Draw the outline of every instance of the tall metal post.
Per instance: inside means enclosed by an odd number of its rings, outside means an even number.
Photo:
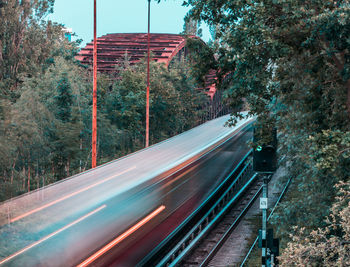
[[[97,140],[97,50],[96,29],[96,0],[94,0],[94,30],[93,51],[93,101],[92,122],[92,168],[95,168],[96,166],[97,146],[96,148]]]
[[[148,0],[148,25],[147,44],[147,81],[146,100],[146,134],[145,147],[148,147],[149,145],[149,104],[150,76],[150,32],[150,0]]]
[[[262,267],[266,267],[267,265],[267,238],[267,218],[268,198],[268,187],[269,175],[267,174],[263,174],[263,187],[262,198],[260,198],[260,207],[262,210],[262,232],[261,230],[262,239],[261,237],[262,243]]]

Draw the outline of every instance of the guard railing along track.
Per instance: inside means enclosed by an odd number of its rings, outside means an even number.
[[[208,265],[210,262],[223,246],[227,246],[226,241],[232,233],[246,213],[250,208],[262,190],[262,184],[261,180],[256,180],[249,190],[244,194],[244,198],[232,209],[227,214],[217,227],[201,242],[203,243],[210,242],[216,244],[213,246],[208,246],[207,244],[207,249],[205,249],[205,256],[197,258],[194,265],[203,267]],[[193,264],[185,264],[189,262],[185,262],[184,266],[191,265]],[[188,258],[193,258],[196,256],[193,255]]]
[[[197,245],[223,217],[230,209],[232,205],[238,202],[245,192],[257,179],[257,175],[253,173],[251,160],[252,150],[250,150],[241,161],[216,189],[202,204],[194,213],[190,216],[145,259],[140,264],[140,266],[174,266],[182,261]]]

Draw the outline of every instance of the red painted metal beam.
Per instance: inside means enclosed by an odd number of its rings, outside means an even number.
[[[97,38],[98,51],[97,66],[98,71],[116,75],[117,73],[116,66],[122,66],[127,52],[130,65],[132,65],[138,62],[146,56],[148,51],[148,33],[116,33],[114,34],[108,34]],[[178,34],[164,34],[150,33],[149,37],[150,51],[152,54],[152,58],[150,59],[156,62],[163,63],[169,66],[170,62],[183,50],[186,44],[186,37]],[[93,60],[93,55],[92,51],[94,47],[93,43],[88,43],[85,48],[82,49],[76,58],[83,64],[91,65]],[[206,77],[206,83],[203,89],[206,91],[209,96],[213,97],[216,91],[215,86],[215,73],[211,72]],[[188,36],[191,38],[199,38],[195,36]]]
[[[148,0],[148,25],[147,44],[147,79],[146,98],[146,131],[145,136],[146,134],[145,141],[145,147],[147,148],[149,145],[149,104],[150,84],[150,0]]]
[[[94,32],[93,53],[93,100],[92,121],[92,168],[96,168],[97,147],[97,47],[96,26],[96,0],[94,0]]]

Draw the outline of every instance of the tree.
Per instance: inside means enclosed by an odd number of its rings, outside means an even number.
[[[157,63],[151,62],[151,71],[150,80],[151,84],[150,103],[150,139],[151,143],[155,143],[193,127],[199,119],[199,107],[203,102],[205,96],[196,89],[196,85],[187,72],[186,62],[181,63],[182,66],[175,64],[172,69],[168,70],[162,65]],[[144,146],[143,138],[145,126],[144,127],[145,109],[145,62],[128,67],[121,72],[121,79],[116,82],[111,93],[113,96],[114,102],[108,105],[110,116],[115,113],[114,118],[109,118],[121,129],[127,130],[130,133],[135,134],[140,141],[140,147]]]
[[[271,97],[278,96],[290,97],[282,92],[293,90],[290,85],[300,87],[304,85],[301,81],[297,82],[296,75],[309,76],[314,80],[321,78],[326,82],[325,87],[335,86],[342,90],[341,99],[346,100],[349,93],[349,66],[348,49],[349,19],[348,1],[339,1],[333,2],[316,0],[312,1],[273,1],[269,0],[255,1],[207,1],[191,0],[184,4],[193,6],[190,12],[191,17],[203,20],[215,28],[217,37],[221,42],[221,47],[217,53],[218,63],[216,69],[227,74],[229,70],[231,74],[226,81],[227,85],[235,95],[241,95],[248,97],[252,113],[260,114],[269,109]],[[317,74],[324,74],[320,78]],[[342,117],[344,112],[340,112]]]
[[[285,203],[274,218],[274,222],[280,234],[284,236],[284,241],[288,241],[287,234],[294,224],[305,228],[305,234],[324,224],[322,219],[327,215],[336,194],[335,183],[349,180],[349,156],[345,153],[349,148],[349,143],[339,140],[348,140],[350,128],[350,56],[349,52],[350,16],[349,0],[335,1],[312,0],[308,1],[282,0],[241,0],[215,1],[189,0],[183,3],[192,7],[190,14],[194,19],[203,20],[216,30],[216,41],[206,55],[198,57],[197,68],[204,68],[209,65],[217,70],[220,88],[224,89],[233,108],[242,104],[243,99],[248,104],[252,115],[258,115],[257,125],[267,129],[277,126],[280,134],[281,154],[286,155],[285,161],[289,166],[287,175],[293,178],[290,193]],[[238,114],[234,113],[231,121],[233,125]],[[211,63],[214,56],[216,64]]]
[[[87,97],[88,92],[87,85],[88,80],[84,71],[74,64],[73,60],[67,60],[61,57],[55,57],[44,73],[39,73],[32,77],[24,79],[20,89],[18,89],[20,96],[15,103],[2,101],[4,109],[2,123],[4,127],[0,133],[8,159],[1,159],[0,167],[4,185],[11,185],[12,194],[4,193],[2,197],[7,198],[18,194],[61,179],[79,171],[79,167],[86,164],[88,151],[85,151],[90,141],[89,132],[82,131],[88,128],[85,122],[89,124],[90,108]],[[84,143],[84,147],[79,144]],[[5,190],[1,185],[1,190]]]
[[[22,82],[24,77],[29,77],[34,75],[49,63],[47,59],[56,45],[55,44],[62,36],[62,27],[44,19],[53,10],[54,0],[7,0],[0,6],[0,45],[1,49],[0,54],[0,87],[2,98],[8,98],[12,100],[18,97],[18,85]]]
[[[54,100],[57,111],[56,116],[60,121],[64,122],[68,122],[70,121],[72,116],[71,111],[71,106],[73,102],[72,95],[67,73],[62,73],[62,78],[58,81],[57,90],[57,95],[55,95]]]
[[[304,228],[296,229],[296,233],[290,235],[293,242],[289,242],[286,249],[280,258],[280,265],[285,266],[350,266],[350,229],[349,225],[350,217],[350,182],[337,184],[337,188],[339,192],[335,202],[332,206],[330,215],[325,222],[327,227],[323,228],[318,228],[307,235]]]

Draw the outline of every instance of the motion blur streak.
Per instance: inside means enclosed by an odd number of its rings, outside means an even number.
[[[91,185],[74,192],[56,200],[46,204],[38,208],[32,210],[26,213],[16,217],[10,220],[11,224],[12,223],[25,217],[49,207],[55,204],[65,200],[78,194],[86,191],[92,188],[110,180],[123,174],[131,170],[136,168],[136,166],[134,166],[124,171],[112,176],[95,183]]]
[[[162,205],[139,222],[130,228],[125,232],[119,236],[100,250],[98,251],[83,262],[76,267],[80,267],[87,266],[116,245],[130,235],[149,221],[156,216],[165,209],[165,205]]]
[[[19,251],[0,261],[0,265],[1,265],[15,257],[23,253],[32,248],[56,235],[74,225],[78,223],[92,215],[96,213],[105,208],[106,208],[106,205],[102,205],[102,206],[89,213],[78,219],[60,229],[45,237],[26,247]]]

